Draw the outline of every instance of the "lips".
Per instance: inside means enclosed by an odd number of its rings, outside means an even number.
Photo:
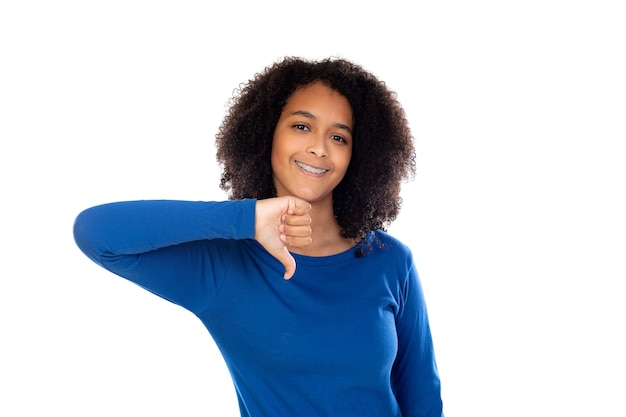
[[[319,175],[320,175],[325,173],[329,171],[326,169],[316,168],[303,163],[299,161],[295,161],[296,165],[298,165],[300,168],[309,173]]]

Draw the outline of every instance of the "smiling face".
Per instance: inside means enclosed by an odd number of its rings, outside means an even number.
[[[274,182],[278,196],[292,195],[303,199],[313,204],[323,201],[332,203],[332,192],[344,177],[350,162],[352,151],[352,110],[348,101],[344,96],[320,82],[314,82],[295,91],[289,99],[283,109],[274,131],[271,158]]]

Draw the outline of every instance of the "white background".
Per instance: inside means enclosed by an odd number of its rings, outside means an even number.
[[[1,263],[0,415],[7,416],[238,416],[231,380],[209,335],[194,315],[102,270],[81,254],[72,241],[72,223],[77,213],[88,206],[115,200],[154,198],[213,200],[226,198],[219,189],[213,139],[234,88],[277,59],[290,54],[317,59],[336,54],[364,65],[396,91],[409,117],[418,150],[418,176],[405,186],[403,211],[390,231],[413,248],[426,294],[442,381],[447,416],[626,416],[624,317],[625,239],[626,18],[617,1],[443,1],[433,2],[249,1],[15,1],[4,1],[0,7]]]

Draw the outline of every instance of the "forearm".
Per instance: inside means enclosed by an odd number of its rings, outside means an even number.
[[[200,202],[165,200],[144,200],[104,204],[87,209],[77,216],[74,226],[74,237],[78,246],[86,255],[97,263],[102,264],[102,257],[106,255],[133,255],[196,240],[220,238],[235,239],[253,238],[254,234],[254,200],[215,202]]]

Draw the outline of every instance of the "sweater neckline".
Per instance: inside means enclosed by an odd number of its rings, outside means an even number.
[[[312,266],[329,265],[337,264],[352,261],[357,257],[356,252],[362,243],[357,243],[357,244],[346,250],[336,254],[320,256],[301,255],[296,253],[290,252],[296,261],[297,264]],[[374,231],[372,231],[365,236],[365,241],[371,244],[373,240]]]
[[[358,245],[356,245],[346,250],[336,254],[319,256],[315,256],[305,255],[290,252],[296,261],[296,264],[316,266],[323,265],[328,265],[340,263],[350,260],[354,259],[356,257],[355,252]]]
[[[355,252],[359,247],[360,243],[346,250],[336,254],[320,256],[301,255],[296,253],[290,252],[297,264],[311,266],[333,265],[348,262],[353,260],[357,257]],[[253,239],[251,240],[258,250],[268,253],[259,242]],[[365,240],[370,243],[373,241],[374,230],[366,236]]]

